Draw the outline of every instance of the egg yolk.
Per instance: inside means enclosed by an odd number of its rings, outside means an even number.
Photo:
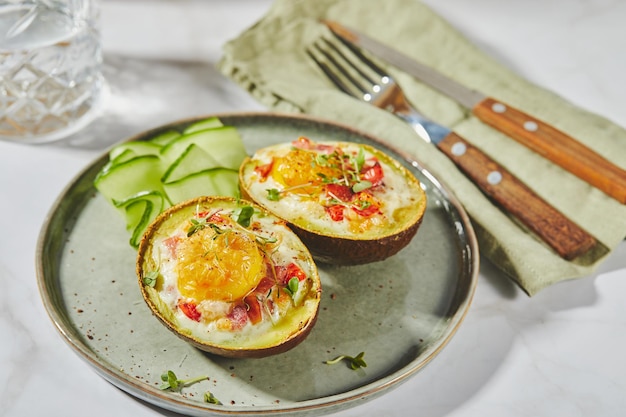
[[[198,231],[180,243],[177,249],[177,260],[178,288],[181,295],[198,301],[205,300],[234,301],[243,297],[256,287],[261,279],[264,265],[264,258],[253,237],[247,234],[230,229],[223,229],[220,233],[209,227]]]
[[[315,188],[315,186],[321,184],[323,175],[329,178],[339,175],[341,171],[330,166],[321,165],[316,162],[316,153],[309,151],[298,149],[294,149],[282,157],[275,157],[270,174],[275,181],[287,187],[301,187],[300,192],[312,192]],[[312,186],[307,188],[308,185]]]

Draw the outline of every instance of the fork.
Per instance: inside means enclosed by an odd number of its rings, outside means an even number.
[[[462,172],[477,185],[485,195],[518,220],[564,259],[572,260],[584,254],[598,243],[596,239],[548,203],[516,177],[493,160],[486,154],[450,129],[434,122],[424,116],[410,103],[401,89],[394,79],[356,47],[339,39],[334,41],[321,37],[305,50],[333,85],[349,95],[392,113],[409,124],[421,138],[434,145],[453,161]]]

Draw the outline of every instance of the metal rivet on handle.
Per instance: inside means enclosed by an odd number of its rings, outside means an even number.
[[[533,132],[537,131],[538,127],[537,123],[533,121],[526,121],[523,126],[525,130],[532,132]]]
[[[452,154],[456,156],[461,156],[466,153],[467,148],[465,144],[461,142],[456,142],[453,146],[452,144],[451,150]]]
[[[505,105],[497,102],[492,105],[492,110],[497,113],[504,113],[507,109]]]
[[[495,185],[499,184],[502,180],[502,174],[498,171],[493,171],[488,174],[487,179],[487,180],[491,185]]]

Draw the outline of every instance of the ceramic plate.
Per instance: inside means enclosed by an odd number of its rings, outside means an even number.
[[[319,415],[337,411],[376,397],[413,376],[441,350],[454,334],[468,310],[477,280],[478,256],[476,240],[467,216],[455,198],[417,162],[391,149],[376,139],[343,126],[306,117],[262,113],[218,115],[224,123],[237,127],[249,152],[279,142],[291,141],[302,135],[318,140],[338,140],[365,143],[377,147],[398,159],[420,179],[427,193],[428,208],[419,231],[408,247],[386,261],[361,266],[343,267],[320,265],[323,293],[317,324],[305,341],[286,353],[261,359],[226,359],[205,354],[182,341],[152,317],[140,294],[135,275],[135,251],[129,246],[123,218],[94,190],[93,179],[109,157],[103,156],[78,175],[57,200],[41,233],[37,254],[38,281],[44,304],[54,324],[71,347],[106,379],[123,390],[143,400],[169,410],[193,416],[220,415]],[[181,380],[206,374],[209,379],[174,392],[160,390],[161,373],[171,369]],[[363,351],[367,367],[354,371],[345,364],[327,365],[325,361],[344,354],[354,356]],[[169,127],[182,127],[195,120],[189,120],[143,133],[132,140],[141,140]],[[209,390],[222,404],[204,403],[203,394]]]

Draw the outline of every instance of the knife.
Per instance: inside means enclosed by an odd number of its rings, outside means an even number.
[[[445,94],[470,110],[480,120],[507,135],[620,202],[626,205],[626,170],[622,169],[560,130],[501,101],[464,86],[431,68],[376,40],[336,22],[325,20],[323,21],[335,35],[345,42],[353,44],[373,54]]]
[[[426,118],[409,102],[396,82],[386,73],[367,57],[355,45],[347,44],[349,50],[364,67],[355,66],[355,61],[336,47],[334,43],[324,37],[305,50],[332,83],[345,93],[365,102],[392,113],[409,124],[421,138],[437,147],[441,151],[488,197],[505,211],[524,225],[563,258],[567,260],[572,260],[585,253],[597,244],[595,238],[561,213],[487,155],[453,131]]]

